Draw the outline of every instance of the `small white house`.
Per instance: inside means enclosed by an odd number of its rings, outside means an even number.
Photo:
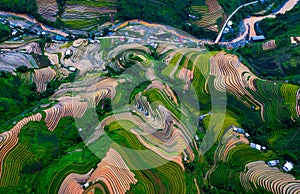
[[[245,133],[245,137],[249,137],[250,136],[249,133]]]
[[[279,165],[279,160],[272,160],[267,162],[268,166],[273,167],[277,165],[278,163]]]
[[[76,70],[76,68],[71,66],[67,68],[70,70],[69,71],[75,72]]]
[[[70,56],[74,53],[73,52],[71,49],[68,49],[67,51],[66,49],[65,56]]]
[[[88,182],[83,185],[84,187],[85,188],[89,187],[89,183]]]
[[[195,135],[194,137],[197,142],[199,139],[199,137],[195,134]]]
[[[256,144],[252,143],[250,143],[250,147],[252,148],[256,148]]]
[[[244,129],[239,128],[234,126],[233,129],[234,131],[238,133],[243,134],[245,133]]]
[[[250,143],[250,147],[258,150],[261,150],[261,145],[253,143]]]
[[[293,168],[293,163],[288,161],[287,160],[283,167],[283,170],[287,172],[291,171]]]
[[[187,157],[185,157],[183,158],[184,162],[187,162]]]
[[[254,147],[258,150],[261,150],[261,145],[257,144],[256,143],[256,147]]]
[[[17,34],[17,31],[15,30],[13,30],[12,35],[13,36]]]

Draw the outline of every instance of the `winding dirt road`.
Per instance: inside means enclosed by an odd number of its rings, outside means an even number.
[[[243,23],[244,23],[245,28],[245,32],[240,36],[233,40],[229,42],[220,42],[220,44],[236,43],[244,39],[245,39],[248,34],[249,28],[250,30],[249,38],[253,37],[251,36],[256,36],[256,33],[254,27],[255,23],[262,20],[266,18],[275,18],[276,16],[276,14],[284,14],[288,11],[289,11],[297,4],[299,0],[288,0],[283,7],[274,14],[272,14],[265,16],[253,16],[249,18],[244,19]]]

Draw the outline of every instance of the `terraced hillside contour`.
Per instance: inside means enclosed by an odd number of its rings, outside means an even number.
[[[56,21],[56,16],[58,11],[58,7],[57,2],[56,0],[37,0],[38,9],[38,13],[44,18],[47,20],[54,22]]]
[[[52,68],[48,67],[47,68],[37,69],[34,70],[34,81],[36,84],[37,92],[41,93],[47,90],[47,84],[55,78],[56,74],[56,73]]]
[[[23,119],[18,122],[13,128],[8,131],[4,132],[0,134],[0,151],[1,149],[0,156],[0,179],[2,173],[3,163],[4,159],[8,152],[14,148],[17,144],[19,139],[18,135],[19,135],[21,129],[27,124],[32,121],[39,121],[42,119],[42,115],[39,113],[38,113],[34,115]]]
[[[263,50],[270,50],[278,48],[277,47],[275,40],[269,40],[271,41],[264,42],[262,45]]]
[[[31,55],[23,53],[16,52],[12,52],[6,53],[0,54],[0,70],[3,71],[13,72],[17,67],[22,66],[26,66],[29,68],[38,68],[38,66],[34,59]]]
[[[214,81],[215,88],[220,91],[227,91],[243,101],[247,105],[254,108],[256,110],[260,110],[262,119],[268,121],[272,121],[277,122],[282,116],[283,99],[285,95],[281,89],[283,83],[280,81],[277,82],[273,81],[262,80],[255,76],[246,66],[242,64],[237,56],[231,55],[224,52],[220,52],[211,58],[210,70],[212,75],[216,76],[216,79]],[[293,105],[297,97],[298,96],[294,95],[290,97],[295,100],[290,100],[286,102]],[[295,111],[295,106],[290,106],[289,110],[293,116]],[[271,99],[269,97],[271,95],[275,97]],[[288,87],[293,87],[293,85],[289,85]],[[296,110],[299,109],[297,105]],[[274,117],[273,115],[277,115]]]
[[[96,27],[99,23],[102,24],[107,23],[105,22],[110,22],[110,14],[113,14],[117,12],[116,7],[116,0],[112,0],[100,1],[101,0],[91,1],[69,0],[66,1],[65,9],[64,13],[62,15],[62,19],[65,23],[66,26],[75,29],[90,29]]]
[[[66,98],[61,98],[59,99],[59,103],[50,108],[43,111],[47,114],[46,115],[45,119],[46,125],[50,131],[53,131],[56,127],[60,119],[69,116],[71,116],[75,118],[81,118],[84,114],[88,106],[87,102],[81,102],[80,100],[71,98],[72,97],[64,97]]]
[[[90,176],[90,174],[93,169],[91,171],[83,175],[75,173],[72,173],[70,174],[66,177],[61,185],[58,193],[61,194],[69,193],[76,194],[80,194],[84,192],[83,185],[81,184],[85,183]]]
[[[219,4],[217,0],[206,0],[207,9],[203,6],[192,6],[192,10],[199,13],[203,15],[201,19],[195,21],[194,23],[200,26],[203,26],[213,31],[218,32],[218,27],[215,26],[217,22],[218,19],[223,17],[224,13],[224,11],[222,7]]]
[[[276,167],[270,167],[263,161],[255,161],[257,162],[252,162],[248,164],[245,166],[246,172],[241,172],[240,177],[241,183],[248,193],[249,192],[253,191],[253,187],[252,187],[251,183],[253,183],[255,187],[259,186],[264,188],[270,192],[278,194],[293,193],[299,193],[300,191],[300,180],[295,180],[295,177],[289,174],[284,173],[281,171]]]
[[[217,148],[214,154],[214,164],[212,168],[206,173],[205,177],[208,179],[209,179],[212,173],[216,170],[218,161],[228,162],[229,158],[228,157],[229,152],[233,149],[239,144],[243,143],[244,144],[248,144],[250,143],[248,139],[243,135],[245,134],[240,134],[234,131],[233,129],[237,127],[233,126],[232,126],[223,133]]]
[[[95,170],[91,175],[88,181],[94,183],[98,181],[102,181],[107,187],[110,193],[117,193],[124,194],[130,189],[130,185],[136,183],[137,181],[135,178],[134,172],[133,174],[123,160],[121,155],[114,149],[110,148],[106,155],[98,165],[98,166]]]

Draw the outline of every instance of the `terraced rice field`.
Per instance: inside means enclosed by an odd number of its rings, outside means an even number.
[[[0,150],[1,148],[0,157],[0,177],[2,176],[3,168],[3,163],[7,154],[17,145],[19,138],[18,136],[21,129],[28,123],[32,121],[39,121],[42,119],[42,115],[39,113],[37,113],[37,114],[23,119],[16,124],[11,130],[7,131],[4,132],[0,134]]]
[[[295,180],[295,177],[289,174],[281,172],[277,167],[270,167],[263,161],[256,161],[254,162],[248,163],[245,167],[246,171],[245,172],[241,172],[240,176],[240,180],[243,186],[247,192],[253,192],[259,186],[265,188],[267,191],[278,194],[291,193],[299,193],[300,191],[300,180]],[[254,186],[251,185],[253,184]]]
[[[278,139],[282,136],[284,132],[281,130],[276,130],[278,131],[274,131],[273,130],[272,135],[268,141],[269,145],[272,147],[273,147]]]
[[[37,69],[34,70],[34,81],[36,84],[37,92],[41,93],[47,90],[47,84],[55,78],[56,74],[56,73],[52,68],[48,67],[47,68]]]
[[[84,192],[84,190],[81,184],[79,183],[84,183],[90,176],[91,171],[87,173],[82,175],[81,174],[73,173],[69,174],[64,180],[62,183],[58,192],[60,194],[69,193],[76,194],[80,194]]]
[[[105,22],[110,22],[110,14],[112,14],[116,13],[116,0],[98,1],[100,0],[92,1],[69,0],[66,1],[65,11],[62,15],[62,18],[66,25],[74,29],[90,29],[95,27],[100,24],[107,23]]]
[[[281,88],[283,83],[279,81],[278,82],[262,80],[253,75],[248,68],[243,65],[236,56],[230,55],[220,52],[211,59],[211,74],[216,76],[214,84],[216,89],[220,91],[226,91],[226,90],[236,96],[237,98],[242,100],[245,104],[250,106],[254,106],[256,110],[260,110],[263,120],[273,122],[277,122],[284,116],[283,109],[284,94],[281,94]],[[291,114],[295,115],[295,108],[297,111],[297,106],[295,106],[296,98],[296,94],[290,96],[291,99],[285,102],[289,107]],[[293,89],[295,93],[296,85]],[[269,98],[269,96],[273,96],[273,98]]]
[[[98,165],[94,172],[91,175],[88,180],[88,182],[90,182],[94,183],[100,180],[106,185],[110,193],[118,193],[125,194],[126,191],[130,189],[130,184],[135,184],[137,181],[134,174],[130,170],[123,160],[121,155],[115,150],[112,148],[110,148],[106,155]]]
[[[214,164],[210,170],[205,174],[206,179],[214,180],[218,180],[218,178],[216,177],[212,177],[210,176],[215,176],[217,175],[212,175],[216,170],[218,168],[217,163],[220,161],[224,162],[228,162],[228,155],[231,150],[235,148],[239,144],[249,144],[249,140],[242,134],[239,134],[233,131],[233,128],[236,126],[231,126],[233,127],[230,127],[222,134],[217,148],[214,154]],[[223,177],[223,179],[225,174],[220,177],[224,176]]]
[[[85,151],[81,152],[75,152],[71,154],[67,155],[49,166],[49,170],[45,170],[40,174],[40,178],[38,181],[38,185],[37,190],[41,193],[59,193],[59,191],[81,191],[79,187],[81,187],[83,182],[84,182],[88,179],[92,169],[94,168],[99,161],[99,158],[95,156],[92,153]]]
[[[40,55],[42,55],[42,52],[39,44],[37,43],[39,42],[34,42],[38,39],[32,39],[32,40],[25,42],[19,42],[21,43],[13,42],[9,42],[3,43],[0,45],[0,49],[7,49],[13,52],[19,52],[28,53],[26,54],[34,53]]]
[[[260,160],[267,160],[267,156],[260,151],[257,150],[252,148],[248,145],[244,144],[239,144],[241,145],[237,145],[236,148],[229,151],[228,155],[228,159],[227,159],[229,163],[235,163],[241,165],[242,167],[251,162],[257,161]]]
[[[252,191],[252,183],[262,187],[271,185],[269,176],[263,180],[256,178],[256,166],[252,167],[251,163],[261,160],[267,160],[274,157],[274,153],[270,151],[265,153],[249,147],[249,140],[243,135],[234,132],[232,125],[240,127],[240,120],[233,110],[229,109],[225,113],[218,109],[209,113],[212,106],[211,94],[224,94],[217,100],[217,104],[229,97],[239,100],[256,111],[260,111],[262,119],[269,122],[277,122],[284,116],[283,108],[287,107],[294,119],[299,117],[299,87],[281,82],[268,81],[257,78],[236,56],[220,52],[208,52],[201,48],[178,48],[173,45],[160,45],[157,53],[148,47],[137,44],[114,44],[119,40],[111,39],[106,40],[100,39],[101,43],[90,44],[84,38],[61,46],[55,43],[45,49],[54,63],[61,63],[66,66],[74,66],[80,70],[74,82],[63,83],[51,98],[56,101],[52,107],[39,111],[43,112],[21,120],[12,130],[0,134],[0,160],[1,168],[0,175],[4,177],[15,177],[20,171],[20,165],[25,159],[29,159],[30,155],[24,148],[20,149],[27,157],[20,158],[14,171],[9,175],[6,161],[15,157],[10,155],[18,145],[18,135],[22,127],[30,121],[39,121],[44,120],[48,129],[47,133],[54,133],[61,118],[72,117],[77,121],[83,118],[88,122],[94,122],[89,116],[83,117],[93,109],[100,106],[103,99],[111,101],[111,109],[102,114],[94,113],[95,121],[93,128],[84,127],[80,129],[82,133],[86,132],[84,142],[99,158],[92,153],[87,154],[86,146],[79,152],[67,153],[43,169],[37,182],[37,193],[80,193],[87,192],[83,187],[84,183],[89,182],[92,188],[88,192],[93,192],[97,186],[111,193],[188,193],[185,175],[190,174],[193,185],[200,182],[205,173],[205,180],[210,184],[226,184],[229,177],[238,191],[243,191],[242,184],[246,191]],[[38,92],[45,91],[48,82],[58,77],[62,70],[49,68],[35,70],[34,77]],[[97,0],[84,5],[79,1],[67,1],[67,6],[79,12],[83,9],[91,9],[93,3],[99,3]],[[200,125],[206,130],[206,137],[201,131],[201,140],[195,140],[194,134],[198,128],[200,114],[206,114]],[[206,156],[199,158],[198,154],[205,154],[214,145],[216,145],[212,166],[209,166],[212,160],[206,162]],[[221,10],[215,1],[207,1],[209,13]],[[67,49],[72,49],[73,54],[69,59],[59,58],[56,53],[64,54]],[[195,89],[195,95],[189,99],[181,98],[189,94],[191,88]],[[109,5],[104,3],[103,6],[94,7],[90,12],[96,12]],[[195,165],[200,174],[190,169],[190,165]],[[278,134],[274,132],[274,136],[269,142],[273,144]],[[290,186],[289,191],[298,191],[295,185]],[[240,174],[241,181],[236,178],[245,167],[250,167]],[[92,16],[78,16],[85,20]],[[107,155],[100,161],[99,153],[103,155]],[[287,184],[276,180],[276,184]],[[7,178],[15,185],[13,178]],[[283,189],[275,185],[271,187]],[[70,18],[75,17],[71,12]],[[161,63],[161,67],[154,66]],[[231,93],[226,97],[226,92]],[[203,171],[198,170],[203,167]]]
[[[53,131],[56,127],[60,119],[69,116],[71,116],[75,118],[81,118],[85,112],[88,106],[87,102],[81,102],[77,100],[70,97],[67,97],[59,99],[59,103],[53,106],[52,108],[44,110],[46,114],[45,120],[46,124],[46,125],[50,131]]]
[[[131,186],[136,189],[136,192],[147,192],[151,193],[155,192],[162,193],[168,192],[175,193],[185,193],[186,189],[186,186],[184,182],[184,174],[180,166],[173,162],[169,162],[157,167],[150,170],[142,170],[144,171],[135,170],[136,178],[138,181],[135,185]],[[157,161],[161,161],[163,159],[159,155],[155,154],[139,152],[136,153],[127,151],[122,147],[118,145],[114,144],[111,146],[116,149],[122,156],[124,160],[130,168],[136,169],[143,168],[147,166],[151,166],[151,164],[155,164]],[[133,149],[141,143],[136,144],[131,144]],[[138,158],[138,160],[132,160],[132,158]],[[170,188],[169,185],[174,185]]]
[[[20,174],[23,167],[24,163],[31,159],[33,155],[27,148],[26,146],[20,143],[19,143],[11,150],[10,150],[6,156],[3,161],[2,168],[3,170],[0,177],[0,187],[10,187],[15,186],[17,185],[20,178]]]
[[[298,92],[300,88],[298,86],[290,84],[283,83],[280,89],[281,93],[284,98],[285,102],[286,103],[290,106],[289,108],[291,112],[292,117],[295,119],[300,116],[299,115],[298,110],[299,110],[298,99]],[[297,96],[297,98],[294,97]]]
[[[38,66],[33,57],[29,54],[14,52],[10,52],[8,53],[0,54],[0,70],[3,71],[13,72],[18,66],[26,66],[29,68],[38,68]]]
[[[271,41],[264,42],[262,45],[262,49],[265,50],[272,50],[277,48],[277,46],[275,40],[269,40]]]
[[[202,16],[202,18],[193,22],[196,24],[203,27],[207,27],[209,29],[213,31],[218,32],[218,27],[215,27],[216,23],[217,23],[217,19],[222,18],[224,15],[224,11],[223,9],[216,0],[205,0],[207,7],[205,6],[192,6],[192,10],[197,13],[200,13]]]
[[[37,0],[38,9],[38,13],[44,18],[47,20],[54,22],[56,21],[56,15],[58,11],[58,6],[56,0]]]

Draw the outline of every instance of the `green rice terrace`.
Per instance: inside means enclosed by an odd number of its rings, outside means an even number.
[[[220,45],[209,45],[186,32],[164,24],[167,20],[155,18],[154,22],[164,21],[159,24],[137,19],[134,15],[143,13],[140,18],[154,17],[154,12],[144,12],[150,8],[165,9],[165,14],[171,16],[174,22],[188,11],[196,18],[191,21],[191,26],[200,27],[203,31],[218,32],[223,19],[234,9],[224,8],[229,2],[212,0],[204,1],[156,1],[122,1],[36,0],[30,9],[37,9],[35,13],[53,24],[61,21],[66,28],[76,31],[98,30],[98,24],[108,23],[117,18],[121,22],[113,29],[109,29],[109,35],[74,36],[61,29],[35,23],[43,20],[34,21],[25,17],[29,10],[24,10],[17,15],[6,15],[0,25],[0,35],[13,37],[3,37],[0,47],[0,193],[58,194],[130,193],[134,194],[147,193],[172,194],[195,193],[268,193],[285,194],[300,193],[300,87],[292,68],[298,69],[290,61],[297,60],[298,42],[284,45],[284,40],[291,39],[284,36],[261,42],[230,50]],[[277,77],[267,71],[271,63],[279,65],[273,68],[281,69],[281,64],[290,68]],[[274,60],[262,67],[266,60],[262,59],[261,53],[271,58],[274,49]],[[28,32],[21,28],[12,28],[10,21],[28,28]],[[138,5],[138,9],[125,12],[124,8]],[[284,56],[277,56],[285,51],[292,52]],[[290,58],[285,63],[276,59]],[[5,7],[1,9],[8,12],[11,7]],[[263,19],[262,28],[268,28]],[[36,30],[44,30],[38,36]],[[280,15],[279,20],[287,19]],[[177,24],[182,26],[186,21]],[[239,1],[231,1],[235,5]],[[273,6],[281,3],[276,1]]]

